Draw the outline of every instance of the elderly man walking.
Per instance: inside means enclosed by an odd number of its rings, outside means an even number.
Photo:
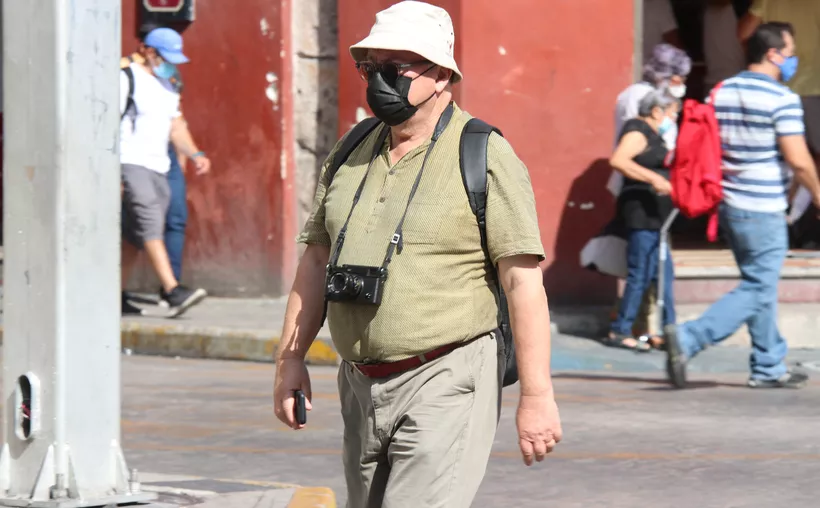
[[[327,312],[332,338],[343,361],[337,378],[344,424],[343,459],[350,507],[466,507],[471,504],[486,469],[499,417],[501,388],[498,308],[496,273],[507,296],[515,338],[521,391],[517,413],[519,444],[526,465],[543,460],[561,438],[562,432],[551,380],[549,311],[538,262],[544,258],[529,173],[502,136],[491,134],[487,144],[486,253],[482,246],[482,235],[459,172],[459,141],[470,116],[452,102],[452,89],[463,77],[453,57],[454,31],[447,11],[420,1],[404,1],[379,13],[369,36],[349,49],[360,74],[367,82],[367,103],[380,121],[335,172],[329,169],[347,137],[335,148],[321,174],[312,212],[298,241],[307,244],[288,302],[274,388],[275,411],[279,419],[297,430],[302,427],[294,418],[294,391],[303,390],[310,400],[310,382],[304,358],[321,325],[325,298],[330,300]]]

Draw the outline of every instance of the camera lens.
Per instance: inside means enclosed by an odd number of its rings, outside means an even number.
[[[355,275],[343,273],[335,273],[330,280],[330,285],[333,292],[339,294],[346,294],[352,296],[356,296],[361,291],[362,283],[361,278]]]
[[[333,291],[337,293],[343,292],[347,284],[347,275],[343,273],[337,273],[332,276],[330,283]]]

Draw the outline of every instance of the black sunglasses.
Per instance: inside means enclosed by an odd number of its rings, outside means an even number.
[[[403,70],[420,64],[431,63],[425,59],[417,62],[407,63],[401,63],[387,62],[383,63],[365,62],[357,62],[355,66],[362,80],[367,81],[376,73],[380,73],[388,84],[395,84],[397,78],[401,75]],[[434,64],[429,68],[433,68]]]

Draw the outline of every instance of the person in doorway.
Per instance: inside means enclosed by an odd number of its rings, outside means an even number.
[[[787,83],[790,89],[800,96],[805,114],[804,118],[807,144],[815,160],[815,165],[820,165],[820,2],[801,0],[754,0],[748,13],[742,18],[738,28],[738,38],[745,43],[758,26],[765,22],[785,22],[791,24],[800,40],[800,44],[796,47],[795,54],[784,74]],[[796,243],[800,246],[815,247],[820,241],[820,220],[817,215],[818,208],[810,206],[808,210],[815,213],[807,213],[798,223],[799,214],[792,217],[797,223],[794,229]],[[806,189],[800,189],[798,195],[806,195]]]
[[[706,67],[706,75],[704,79],[705,89],[711,89],[725,79],[733,76],[745,68],[745,59],[742,47],[735,34],[738,24],[738,17],[732,0],[708,0],[704,11],[703,24],[703,50]]]
[[[367,83],[367,102],[381,123],[358,145],[330,182],[328,167],[340,145],[334,149],[321,173],[312,212],[298,241],[307,244],[288,301],[274,387],[274,411],[280,420],[295,429],[302,428],[294,419],[294,391],[303,390],[310,401],[310,381],[304,358],[321,326],[328,265],[389,266],[380,305],[330,301],[327,312],[332,338],[343,361],[337,377],[344,423],[343,461],[350,507],[470,507],[485,472],[499,419],[501,387],[499,368],[498,304],[491,262],[507,295],[514,332],[521,388],[517,418],[519,445],[525,464],[543,460],[562,438],[561,424],[551,381],[549,310],[538,261],[544,258],[529,172],[505,139],[492,133],[487,148],[486,253],[458,171],[460,135],[470,116],[453,103],[453,87],[463,79],[453,55],[455,37],[450,16],[444,9],[419,1],[402,1],[378,13],[370,35],[349,49],[360,75]],[[394,258],[384,256],[391,242],[404,246]]]
[[[123,198],[122,287],[126,285],[140,249],[144,249],[154,270],[160,281],[169,301],[168,317],[177,317],[206,297],[204,289],[193,290],[180,285],[172,270],[163,239],[170,192],[167,175],[171,164],[168,154],[168,141],[172,141],[178,151],[192,158],[200,169],[209,168],[210,162],[191,142],[179,111],[179,95],[169,81],[176,72],[175,66],[189,61],[182,52],[182,38],[176,31],[166,28],[159,28],[151,31],[139,47],[141,62],[132,62],[121,74],[121,108],[122,116],[120,140]],[[142,314],[142,310],[130,303],[123,291],[122,314]]]
[[[168,147],[170,166],[168,173],[168,181],[171,193],[165,224],[164,241],[174,275],[177,281],[181,280],[182,274],[182,263],[188,214],[185,169],[188,159],[183,154],[178,154],[173,142],[169,142]],[[196,150],[196,155],[206,155],[198,149],[180,107],[180,135],[185,143]],[[179,69],[175,68],[174,75],[167,80],[168,84],[181,96],[183,88],[183,82]],[[196,175],[202,175],[210,172],[210,163],[206,157],[196,157]],[[144,59],[139,52],[135,52],[121,59],[121,68],[127,67],[134,63],[144,63]],[[155,29],[164,27],[153,23],[146,23],[140,27],[140,41],[143,42],[149,33]],[[161,287],[158,292],[160,306],[169,307],[167,292]],[[126,293],[126,300],[140,299],[132,295]],[[138,311],[137,307],[130,305],[131,311]]]
[[[723,202],[720,207],[720,223],[740,269],[741,279],[740,285],[710,307],[700,318],[677,326],[666,326],[667,370],[672,385],[682,389],[686,382],[686,362],[707,347],[725,340],[745,323],[752,338],[751,373],[747,386],[754,388],[795,388],[803,386],[808,379],[805,374],[789,370],[785,363],[787,343],[778,331],[777,318],[778,282],[788,247],[786,218],[787,198],[791,167],[797,179],[811,192],[815,204],[820,204],[820,184],[814,163],[807,146],[800,98],[782,83],[791,77],[795,55],[794,30],[785,23],[766,23],[757,27],[749,39],[747,49],[748,70],[726,80],[715,95],[714,101],[723,149]]]
[[[649,92],[640,100],[637,118],[628,121],[624,126],[619,143],[610,160],[610,165],[625,176],[624,185],[619,197],[617,206],[619,217],[628,230],[627,278],[617,317],[612,324],[608,338],[603,342],[607,345],[648,352],[650,344],[638,340],[632,336],[633,324],[638,314],[644,294],[653,283],[657,283],[661,227],[673,209],[670,193],[669,170],[664,166],[668,151],[662,137],[675,121],[677,99],[665,93],[654,90]],[[671,254],[666,257],[664,284],[664,324],[671,324],[675,322],[673,291],[674,271]]]
[[[661,44],[669,44],[677,48],[682,48],[682,45],[679,34],[679,29],[670,0],[643,0],[643,63],[646,64],[652,57],[655,47]]]

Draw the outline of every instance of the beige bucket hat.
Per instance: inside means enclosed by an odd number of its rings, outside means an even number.
[[[447,11],[442,8],[418,0],[404,0],[376,14],[376,21],[369,34],[364,40],[350,47],[349,52],[356,62],[365,60],[369,49],[376,49],[413,52],[435,64],[454,71],[453,84],[464,79],[454,59],[454,49],[455,37],[452,21]]]

